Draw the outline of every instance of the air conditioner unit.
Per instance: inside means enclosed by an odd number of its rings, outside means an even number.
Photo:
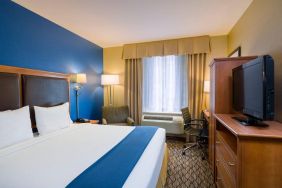
[[[179,113],[143,113],[141,125],[153,126],[157,126],[166,130],[166,133],[171,134],[184,134],[184,127],[182,115]]]

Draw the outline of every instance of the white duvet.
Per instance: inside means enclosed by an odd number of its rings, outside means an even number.
[[[106,126],[85,124],[64,129],[42,136],[37,137],[9,147],[0,150],[0,187],[10,188],[8,187],[51,188],[59,188],[64,187],[117,144],[134,129],[134,127]],[[146,188],[144,187],[152,188],[156,186],[161,168],[164,152],[165,134],[164,129],[159,129],[150,142],[136,165],[126,181],[123,187]],[[111,175],[108,178],[110,182]]]

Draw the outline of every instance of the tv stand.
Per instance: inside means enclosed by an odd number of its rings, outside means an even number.
[[[215,122],[215,140],[214,144],[215,150],[215,178],[217,186],[221,188],[240,188],[273,187],[282,187],[282,162],[281,158],[282,154],[282,123],[271,121],[267,121],[268,127],[246,126],[242,126],[233,118],[237,114],[214,114]]]
[[[252,118],[248,117],[244,117],[234,116],[235,117],[231,117],[240,123],[241,124],[245,126],[264,126],[262,127],[268,126],[268,125],[259,120]]]

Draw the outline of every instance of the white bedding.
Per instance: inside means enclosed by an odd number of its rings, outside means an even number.
[[[11,187],[58,188],[64,187],[67,185],[82,172],[106,153],[117,144],[134,129],[133,127],[107,126],[85,124],[85,125],[74,126],[70,128],[66,128],[46,135],[33,138],[23,142],[0,150],[0,187]],[[123,187],[148,188],[155,187],[157,183],[162,163],[164,153],[165,133],[164,129],[159,129],[150,142],[136,165],[126,181]]]

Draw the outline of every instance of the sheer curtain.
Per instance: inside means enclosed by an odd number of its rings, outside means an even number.
[[[143,112],[164,112],[169,113],[180,112],[181,108],[188,106],[188,96],[187,85],[188,87],[187,78],[187,57],[183,56],[165,56],[161,57],[157,56],[155,57],[143,58]]]

